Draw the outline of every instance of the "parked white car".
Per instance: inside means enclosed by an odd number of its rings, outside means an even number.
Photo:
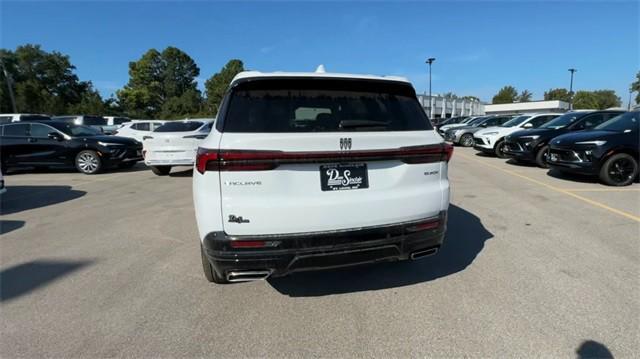
[[[501,126],[491,127],[478,131],[474,135],[474,148],[479,151],[486,153],[494,154],[500,158],[506,158],[503,152],[504,138],[508,135],[520,130],[537,128],[542,125],[561,115],[557,113],[538,113],[536,114],[527,114],[515,117]]]
[[[314,73],[274,73],[242,72],[233,79],[223,102],[227,109],[219,114],[215,127],[199,147],[193,178],[193,192],[196,218],[201,242],[201,258],[206,280],[218,283],[257,280],[303,270],[338,267],[369,262],[402,260],[423,258],[437,253],[444,238],[449,200],[448,162],[454,150],[434,130],[418,100],[410,82],[405,78],[326,73],[320,70]]]
[[[132,138],[142,143],[144,136],[148,136],[151,132],[155,130],[159,127],[163,125],[166,121],[154,120],[132,120],[134,121],[124,123],[112,134],[119,136]]]
[[[102,116],[106,119],[107,123],[105,126],[102,126],[103,132],[106,134],[115,134],[116,130],[122,126],[123,124],[131,121],[130,119],[126,117],[112,116]]]
[[[198,146],[211,130],[215,119],[197,119],[199,120],[169,121],[143,137],[143,152],[145,164],[150,167],[154,174],[159,175],[168,175],[172,166],[191,166],[194,164]]]
[[[466,126],[472,126],[479,122],[487,116],[478,116],[474,117],[470,117],[459,123],[444,125],[438,128],[438,131],[440,134],[443,138],[447,130],[454,128]]]

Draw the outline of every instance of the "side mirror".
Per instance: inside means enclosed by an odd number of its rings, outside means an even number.
[[[50,132],[47,137],[50,139],[58,141],[62,141],[63,139],[63,138],[59,133],[55,132]]]
[[[487,127],[487,124],[485,123],[483,123],[478,126],[482,127]]]
[[[529,123],[527,123],[522,126],[522,127],[526,129],[533,128],[533,124]]]

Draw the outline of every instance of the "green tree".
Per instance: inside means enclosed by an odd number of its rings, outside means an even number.
[[[137,61],[129,63],[129,81],[125,87],[117,92],[118,101],[126,113],[133,117],[150,118],[162,117],[167,118],[186,116],[200,112],[202,98],[195,79],[200,71],[195,62],[188,54],[174,47],[168,47],[161,52],[151,48]]]
[[[104,115],[106,107],[99,93],[90,86],[88,88],[81,96],[80,102],[76,104],[69,106],[66,112],[70,114]]]
[[[492,102],[493,104],[497,104],[512,103],[517,101],[518,97],[518,93],[516,89],[512,86],[505,86],[500,89],[498,93],[493,97]]]
[[[598,90],[594,91],[577,91],[574,97],[573,104],[574,109],[604,109],[612,107],[619,107],[621,104],[621,99],[617,96],[613,90]]]
[[[471,96],[467,95],[469,96],[463,96],[462,98],[467,100],[478,101],[479,103],[480,99],[478,97],[474,96]]]
[[[213,114],[217,114],[220,103],[232,79],[240,72],[244,71],[244,66],[242,61],[237,59],[231,59],[221,70],[221,71],[215,74],[205,82],[205,85],[207,98],[206,102],[207,106],[207,110]]]
[[[521,92],[521,93],[518,97],[517,101],[520,102],[530,102],[533,94],[527,90],[525,90]]]
[[[636,75],[636,80],[631,84],[630,89],[632,92],[636,92],[635,102],[636,104],[640,104],[640,70]]]
[[[71,64],[69,57],[58,52],[46,52],[38,45],[27,44],[17,47],[15,51],[0,49],[0,60],[10,77],[18,112],[46,113],[54,115],[68,113],[71,108],[78,105],[83,101],[102,101],[98,93],[94,91],[91,83],[80,81],[75,72],[75,67]],[[4,73],[0,71],[0,112],[13,112]]]
[[[571,97],[568,90],[564,88],[554,88],[556,89],[551,89],[545,92],[544,95],[544,100],[558,100],[566,102],[570,102],[571,101]]]

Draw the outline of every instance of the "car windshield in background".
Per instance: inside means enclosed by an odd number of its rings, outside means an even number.
[[[194,131],[201,127],[204,124],[201,122],[189,121],[191,122],[169,122],[157,128],[154,132],[187,132]]]
[[[20,118],[21,121],[37,121],[50,120],[52,119],[48,116],[40,115],[21,115]]]
[[[51,126],[68,135],[74,137],[87,137],[101,135],[103,133],[99,130],[88,126],[71,124],[65,123],[50,123]]]
[[[471,126],[475,126],[480,124],[489,118],[482,116],[484,117],[479,117],[472,120],[466,123],[467,125]]]
[[[640,112],[636,111],[628,112],[615,117],[593,128],[597,130],[602,130],[620,132],[638,130],[640,121]]]
[[[558,129],[563,128],[573,123],[579,119],[583,115],[575,113],[567,113],[552,120],[544,125],[540,126],[540,128],[545,129]]]
[[[127,118],[123,117],[117,117],[113,119],[113,124],[116,125],[122,124],[131,121]]]
[[[239,85],[233,92],[224,121],[224,132],[264,132],[268,133],[283,132],[327,132],[350,131],[415,131],[432,129],[430,122],[415,97],[415,93],[409,85],[401,83],[376,81],[299,79],[278,80],[262,80]]]
[[[501,125],[501,127],[512,127],[520,125],[523,122],[530,118],[532,116],[518,116],[508,121]]]
[[[103,126],[107,125],[107,121],[106,119],[102,117],[92,116],[85,116],[84,119],[84,125],[95,126]]]

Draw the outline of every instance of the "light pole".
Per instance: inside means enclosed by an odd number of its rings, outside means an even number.
[[[437,59],[433,58],[428,58],[426,61],[426,62],[429,66],[429,111],[429,115],[430,119],[432,116],[432,94],[431,89],[432,91],[431,80],[431,73],[432,63]]]
[[[7,72],[2,60],[0,58],[0,67],[2,67],[2,69],[5,79],[8,90],[9,95],[12,107],[14,113],[17,113],[17,110],[14,96],[11,81],[12,83],[12,80],[9,73]]]
[[[574,73],[578,71],[574,68],[571,68],[567,70],[571,73],[570,82],[570,89],[569,93],[570,99],[570,110],[573,110],[573,92],[572,90]]]
[[[629,95],[628,106],[627,111],[630,111],[630,105],[631,103],[633,90],[631,88],[629,91]]]

